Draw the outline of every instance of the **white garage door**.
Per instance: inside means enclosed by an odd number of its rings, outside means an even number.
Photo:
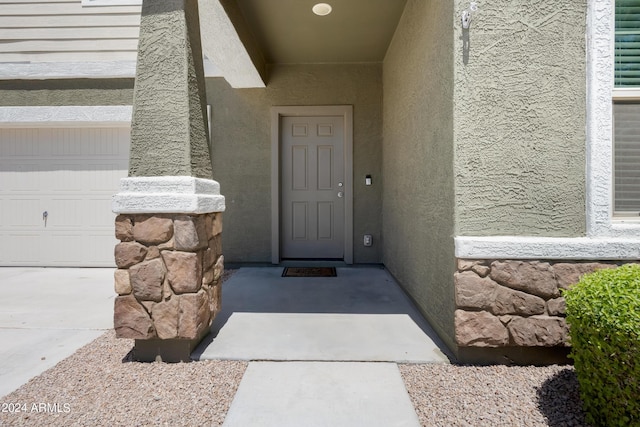
[[[114,266],[113,248],[117,242],[114,236],[114,215],[111,211],[111,197],[118,191],[119,179],[127,175],[130,132],[129,128],[0,128],[0,266]]]

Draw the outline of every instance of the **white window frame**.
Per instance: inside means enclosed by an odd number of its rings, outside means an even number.
[[[625,100],[640,99],[640,88],[624,88],[614,89],[615,23],[615,0],[589,0],[588,5],[587,40],[587,236],[592,237],[640,237],[640,218],[621,216],[614,216],[613,169],[614,138],[613,133],[613,100]]]

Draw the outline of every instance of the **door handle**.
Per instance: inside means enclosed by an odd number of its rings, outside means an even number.
[[[46,211],[44,211],[42,215],[44,223],[45,228],[47,224],[48,212]]]
[[[344,194],[343,193],[342,191],[339,191],[337,195],[339,197],[337,198],[342,198]]]

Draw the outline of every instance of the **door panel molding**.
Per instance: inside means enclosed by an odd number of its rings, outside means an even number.
[[[353,264],[353,105],[337,105],[335,106],[275,106],[271,108],[271,191],[272,235],[271,260],[273,264],[280,264],[280,242],[281,196],[280,192],[281,178],[281,131],[280,127],[282,117],[317,116],[341,116],[344,120],[344,167],[345,171],[344,180],[345,209],[344,222],[344,263]],[[327,128],[325,132],[331,132]]]

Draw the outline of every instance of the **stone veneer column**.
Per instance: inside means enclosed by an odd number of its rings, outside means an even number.
[[[221,246],[222,214],[225,208],[224,197],[220,195],[218,183],[212,179],[211,158],[208,141],[205,86],[200,39],[198,7],[197,0],[143,0],[132,121],[129,177],[121,181],[120,192],[113,198],[113,211],[119,215],[116,219],[116,237],[120,240],[115,249],[116,270],[115,277],[116,298],[114,308],[114,327],[119,338],[135,339],[134,358],[143,361],[189,361],[191,351],[207,333],[221,303],[220,277],[223,270],[223,259]]]
[[[115,289],[117,293],[114,308],[114,326],[117,337],[135,339],[134,358],[141,361],[189,361],[191,351],[208,332],[215,315],[219,312],[221,303],[221,277],[224,266],[221,243],[222,215],[224,208],[224,197],[219,194],[219,186],[215,181],[189,177],[148,177],[144,178],[124,178],[121,183],[121,191],[113,198],[113,211],[119,214],[116,220],[116,237],[121,242],[115,246],[115,260],[118,268],[115,272]]]

